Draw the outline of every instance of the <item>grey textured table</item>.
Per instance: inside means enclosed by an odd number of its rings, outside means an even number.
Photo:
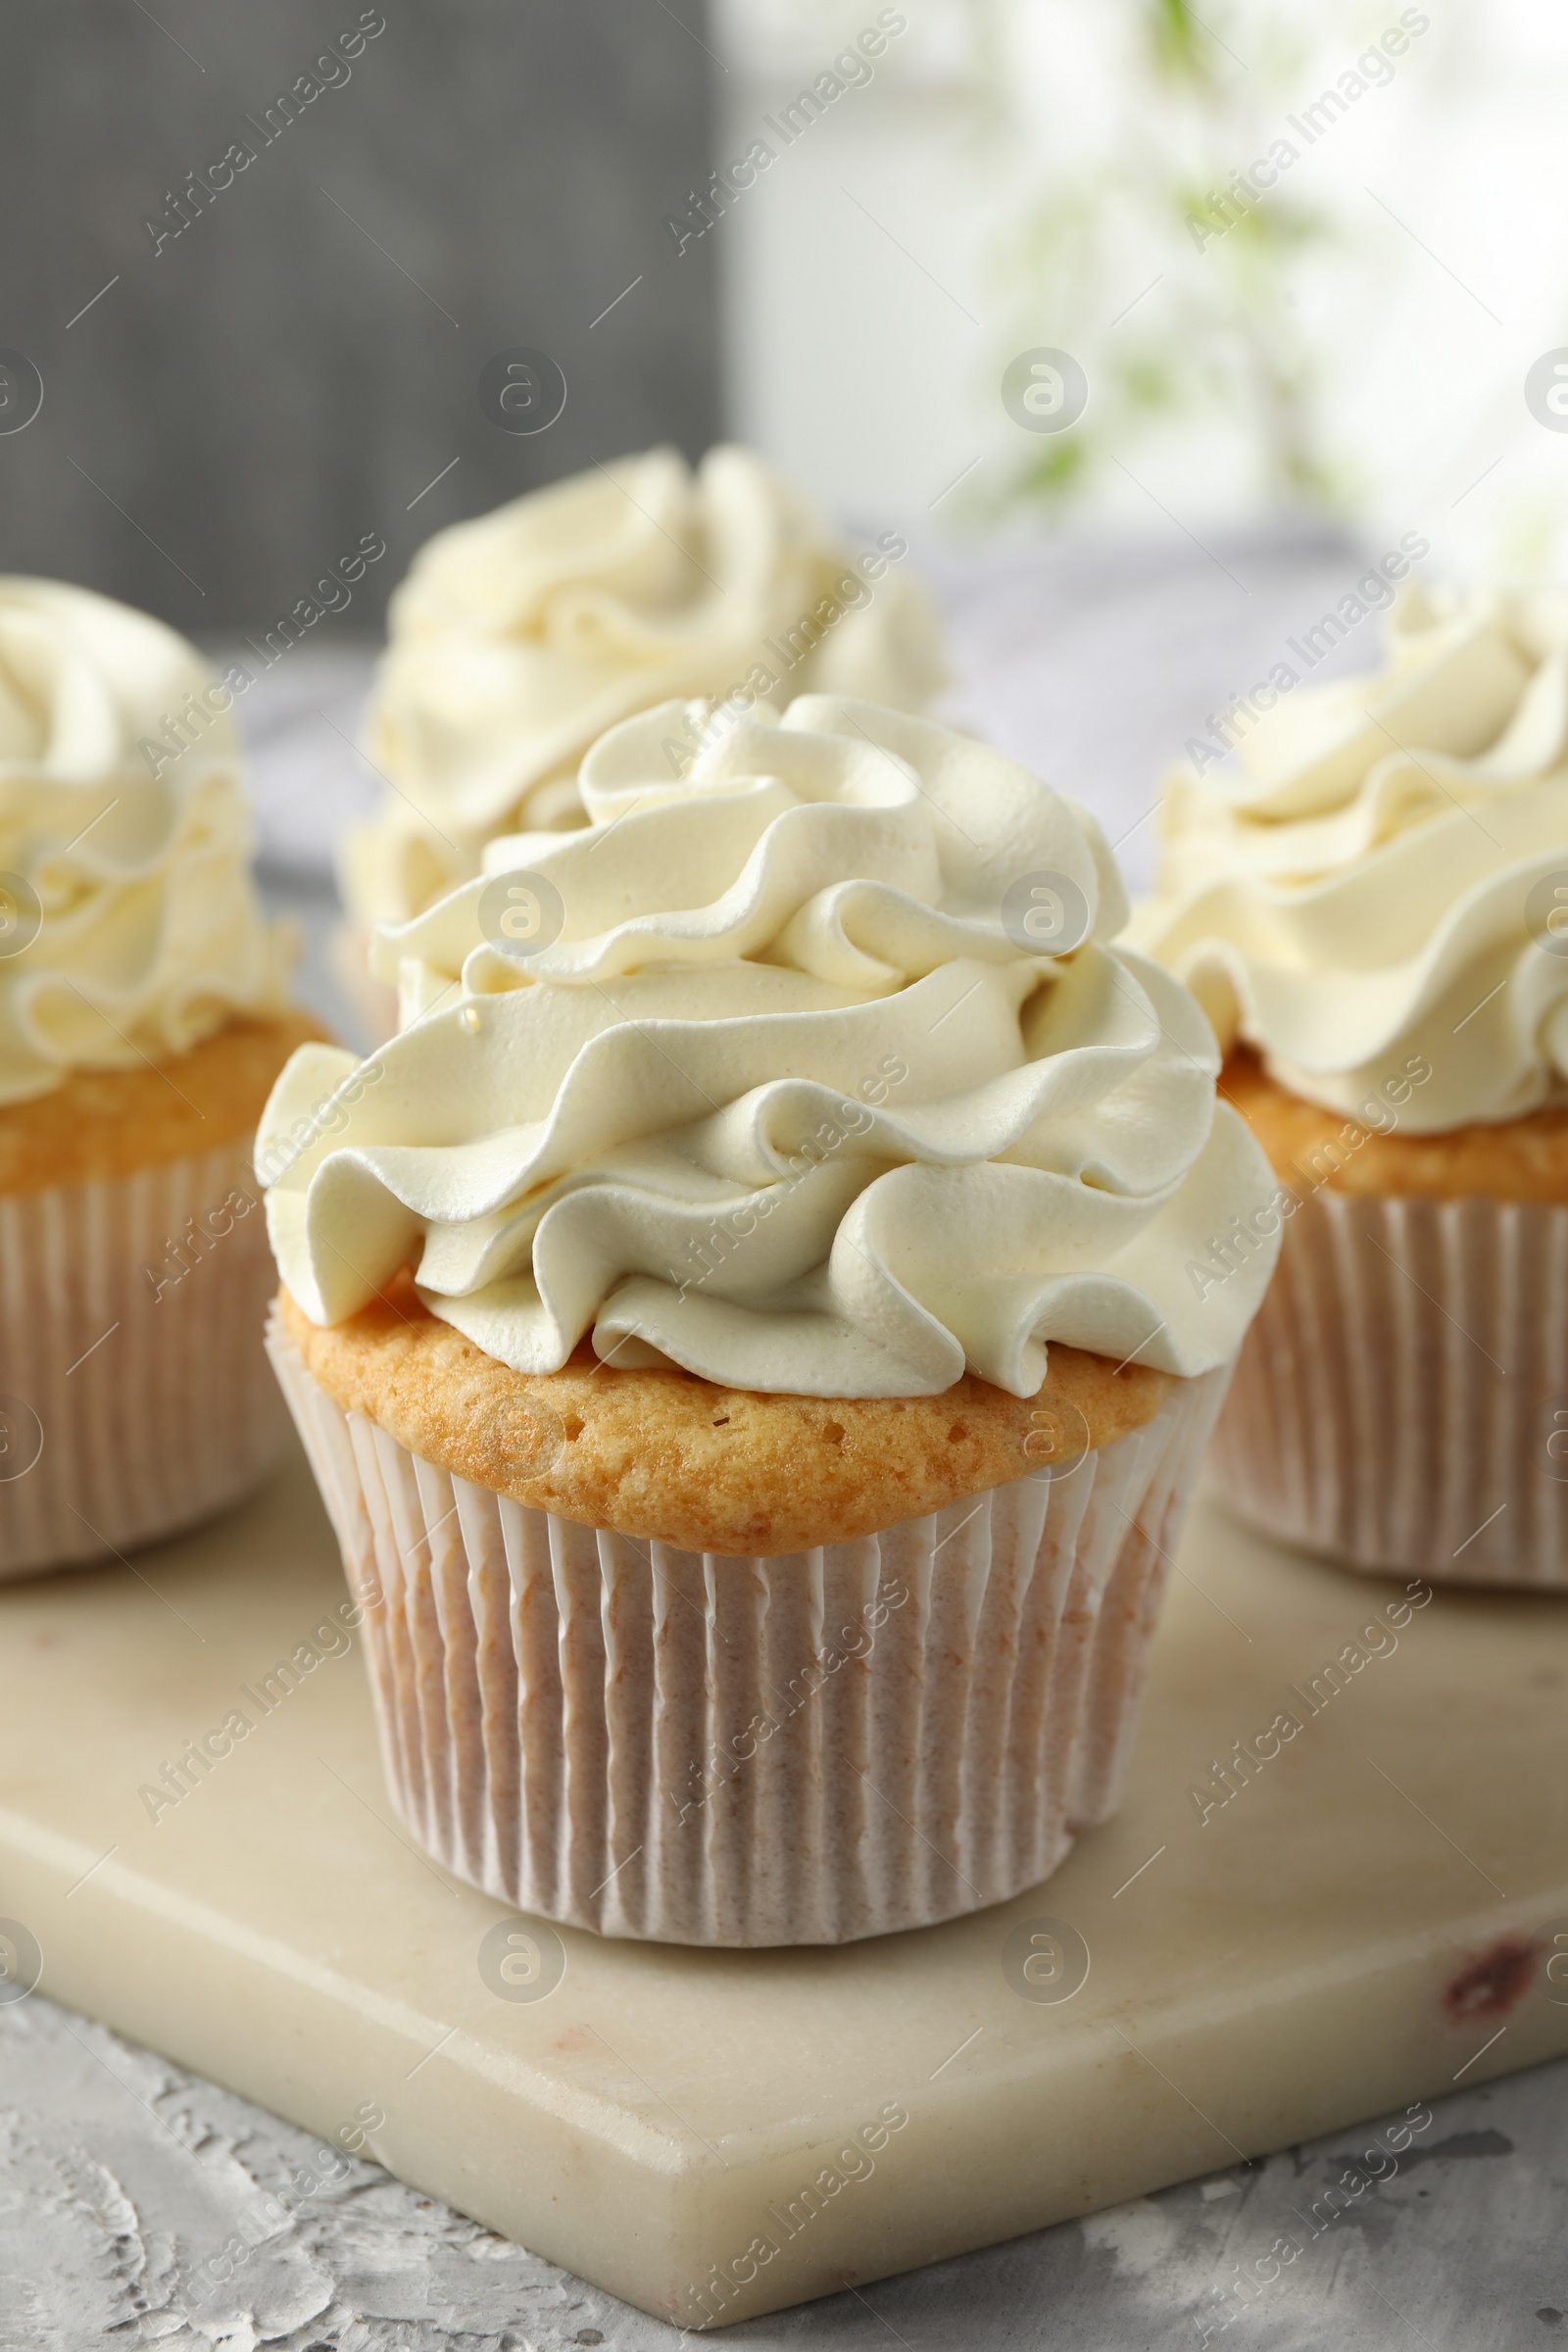
[[[359,2162],[330,2163],[306,2133],[36,1997],[0,2009],[0,2352],[102,2352],[157,2344],[230,2352],[549,2352],[578,2344],[664,2352],[680,2335]],[[1255,2352],[1332,2345],[1353,2352],[1516,2352],[1568,2326],[1568,2061],[1446,2098],[1394,2174],[1312,2236],[1301,2221],[1368,2142],[1357,2128],[1094,2217],[734,2328],[725,2339],[747,2348],[925,2346],[992,2352],[1050,2344],[1090,2352],[1245,2341]],[[1252,543],[1222,551],[1250,593],[1189,549],[1027,548],[940,569],[958,661],[952,711],[1096,808],[1135,879],[1147,875],[1153,785],[1160,763],[1355,577],[1354,554],[1327,543]],[[347,1035],[353,1029],[325,960],[334,912],[326,862],[334,828],[374,799],[346,745],[368,670],[363,649],[299,647],[248,706],[267,894],[302,923],[302,992]],[[234,2238],[258,2235],[263,2202],[275,2196],[286,2217],[235,2269],[230,2312],[194,2302],[184,2281]],[[1371,662],[1371,625],[1333,667]],[[1260,2267],[1279,2274],[1242,2304],[1237,2288]],[[1301,2247],[1288,2262],[1269,2254],[1278,2240]]]
[[[307,2134],[39,1998],[0,2010],[0,2352],[109,2352],[109,2347],[221,2347],[223,2352],[553,2352],[599,2343],[621,2352],[674,2352],[682,2336],[358,2161],[335,2160]],[[1245,2341],[1252,2352],[1297,2352],[1327,2344],[1353,2352],[1517,2352],[1547,2343],[1568,2311],[1568,2252],[1561,2226],[1568,2186],[1568,2060],[1443,2100],[1391,2180],[1363,2195],[1312,2240],[1302,2220],[1369,2140],[1354,2130],[1073,2223],[733,2328],[723,2339],[750,2352],[868,2352],[885,2343],[1002,2352],[1045,2344],[1110,2352]],[[181,2280],[243,2230],[271,2196],[288,2217],[233,2273],[234,2324],[191,2324]],[[1243,2310],[1233,2282],[1285,2238],[1303,2247]],[[301,2196],[295,2176],[325,2182]]]

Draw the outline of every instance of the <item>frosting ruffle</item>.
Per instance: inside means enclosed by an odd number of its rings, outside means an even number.
[[[406,918],[477,870],[486,842],[520,825],[559,829],[582,823],[574,774],[585,752],[612,724],[666,698],[828,690],[855,694],[899,709],[921,709],[944,681],[936,621],[922,591],[890,561],[886,542],[858,557],[829,534],[805,500],[746,450],[718,446],[694,473],[675,450],[658,449],[558,483],[439,533],[424,546],[391,603],[389,640],[367,717],[367,754],[392,786],[376,820],[350,833],[340,862],[345,902],[362,927]]]
[[[407,1262],[428,1308],[516,1370],[558,1370],[583,1336],[618,1365],[664,1362],[748,1390],[847,1396],[938,1394],[970,1368],[1021,1396],[1040,1387],[1051,1340],[1193,1375],[1229,1359],[1262,1294],[1275,1245],[1258,1243],[1223,1284],[1190,1277],[1227,1227],[1272,1200],[1274,1178],[1241,1120],[1214,1098],[1218,1056],[1196,1004],[1159,968],[1111,944],[1127,904],[1095,820],[1000,754],[919,719],[825,695],[747,718],[670,703],[612,730],[582,765],[587,830],[499,841],[488,872],[380,941],[382,968],[400,975],[410,1022],[375,1057],[375,1083],[332,1048],[302,1048],[281,1078],[262,1122],[258,1164],[270,1173],[295,1131],[311,1138],[268,1192],[269,1218],[284,1282],[313,1321],[348,1317]],[[665,747],[696,738],[704,747],[676,778]]]
[[[1167,782],[1159,890],[1136,914],[1129,936],[1196,991],[1226,1049],[1240,1036],[1259,1050],[1271,1074],[1296,1093],[1356,1117],[1393,1078],[1427,1067],[1400,1115],[1410,1133],[1517,1117],[1568,1096],[1568,599],[1548,595],[1434,601],[1410,588],[1390,614],[1388,662],[1381,672],[1285,696],[1239,743],[1236,779],[1179,769]]]
[[[0,1104],[51,1092],[73,1067],[133,1067],[186,1051],[237,1013],[282,1009],[288,954],[285,933],[265,923],[249,877],[251,833],[229,690],[187,642],[151,616],[66,583],[12,576],[0,580]]]

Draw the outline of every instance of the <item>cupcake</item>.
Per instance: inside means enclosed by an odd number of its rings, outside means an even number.
[[[1161,885],[1131,935],[1196,992],[1229,1058],[1221,1084],[1270,1156],[1279,1184],[1262,1225],[1218,1234],[1190,1271],[1206,1297],[1283,1226],[1280,1270],[1250,1335],[1211,1460],[1220,1492],[1249,1520],[1364,1570],[1414,1571],[1437,1581],[1564,1587],[1568,1570],[1568,599],[1530,596],[1434,600],[1407,588],[1389,617],[1386,667],[1314,691],[1275,681],[1273,709],[1235,712],[1235,762],[1201,741],[1165,794]]]
[[[727,1945],[840,1942],[973,1911],[1040,1881],[1117,1800],[1159,1601],[1196,1470],[1271,1250],[1200,1300],[1185,1273],[1204,1235],[1264,1208],[1273,1181],[1242,1119],[1214,1099],[1219,1057],[1196,1004],[1164,971],[1109,944],[1126,916],[1121,884],[1095,821],[1007,759],[922,720],[840,697],[810,696],[778,714],[668,704],[612,728],[582,762],[586,831],[492,844],[484,874],[387,935],[410,1023],[366,1065],[319,1044],[295,1054],[263,1118],[262,1155],[335,1083],[343,1117],[270,1185],[267,1213],[284,1284],[270,1343],[362,1599],[388,1783],[410,1829],[449,1869],[528,1911],[618,1936]],[[699,744],[677,778],[664,745]]]
[[[0,1578],[73,1562],[98,1561],[223,1509],[270,1466],[286,1429],[255,1332],[271,1274],[251,1164],[258,1115],[285,1060],[316,1028],[286,1001],[286,940],[263,921],[247,872],[248,831],[229,688],[167,626],[114,602],[60,582],[0,578]]]
[[[479,870],[482,849],[499,834],[578,827],[585,817],[574,780],[584,753],[612,724],[671,697],[726,697],[743,690],[777,701],[807,689],[851,693],[902,710],[921,710],[944,681],[933,613],[905,567],[907,545],[892,532],[854,547],[831,535],[805,500],[749,451],[718,446],[694,472],[674,450],[660,448],[536,491],[431,538],[391,602],[388,643],[367,717],[367,755],[389,784],[380,815],[347,835],[339,875],[352,928],[339,956],[368,1019],[389,1028],[390,1006],[364,996],[364,945],[379,922],[406,920]]]

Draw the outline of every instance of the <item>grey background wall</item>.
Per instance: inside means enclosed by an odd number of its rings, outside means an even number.
[[[678,256],[662,220],[710,167],[708,32],[701,1],[522,0],[5,0],[0,37],[0,347],[20,352],[43,379],[43,406],[24,430],[0,431],[0,568],[67,576],[148,609],[204,638],[270,621],[367,530],[384,535],[390,556],[363,580],[349,627],[371,627],[415,546],[439,525],[619,452],[669,439],[696,456],[718,432],[712,280],[705,242]],[[565,373],[569,395],[558,422],[531,438],[504,432],[481,413],[476,385],[488,358],[515,345],[543,348]],[[335,37],[380,22],[359,54],[317,67]],[[13,368],[8,411],[0,379],[0,428],[27,407],[26,378]],[[238,138],[255,152],[225,189],[221,159]],[[292,90],[298,117],[268,107]]]

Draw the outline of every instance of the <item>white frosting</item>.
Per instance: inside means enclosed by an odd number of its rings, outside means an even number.
[[[1119,878],[1094,820],[1003,756],[923,721],[840,698],[814,697],[715,729],[683,780],[672,779],[663,748],[695,715],[673,703],[612,729],[582,765],[588,830],[495,845],[492,877],[468,883],[383,942],[423,1013],[377,1054],[374,1085],[334,1049],[303,1048],[264,1114],[258,1156],[266,1172],[334,1084],[344,1092],[268,1195],[270,1230],[284,1280],[306,1313],[323,1325],[353,1314],[407,1261],[430,1309],[517,1370],[557,1370],[584,1333],[618,1365],[671,1361],[711,1380],[762,1391],[841,1396],[938,1394],[970,1368],[1021,1396],[1041,1385],[1051,1339],[1193,1375],[1232,1355],[1271,1270],[1271,1242],[1222,1284],[1191,1274],[1234,1217],[1266,1208],[1275,1181],[1243,1123],[1214,1098],[1218,1056],[1196,1004],[1165,972],[1108,944],[1127,911]],[[1078,916],[1054,958],[1003,919],[1042,879]],[[524,946],[507,947],[508,907],[560,907]]]
[[[73,1067],[132,1068],[186,1051],[238,1013],[281,1009],[287,957],[283,933],[265,925],[249,877],[250,826],[228,691],[186,641],[155,619],[92,593],[54,581],[0,577],[0,1104],[50,1092]],[[183,720],[189,749],[167,726]]]
[[[829,534],[804,499],[749,452],[720,446],[693,473],[677,452],[663,448],[581,474],[439,533],[424,546],[391,603],[390,637],[368,716],[367,751],[390,785],[378,819],[349,836],[340,864],[345,901],[363,928],[412,915],[478,868],[483,845],[504,831],[581,824],[574,775],[584,752],[614,722],[671,697],[725,697],[740,689],[785,701],[804,689],[853,693],[898,709],[921,709],[943,681],[935,621],[923,594],[888,556],[889,541],[853,553]]]
[[[1130,936],[1194,988],[1227,1050],[1239,1035],[1260,1050],[1269,1072],[1295,1093],[1354,1116],[1416,1065],[1427,1064],[1399,1116],[1407,1131],[1431,1132],[1520,1115],[1568,1095],[1568,598],[1491,598],[1436,604],[1408,589],[1389,618],[1389,662],[1380,673],[1287,696],[1238,745],[1239,778],[1178,770],[1166,787],[1160,890],[1137,914]]]

